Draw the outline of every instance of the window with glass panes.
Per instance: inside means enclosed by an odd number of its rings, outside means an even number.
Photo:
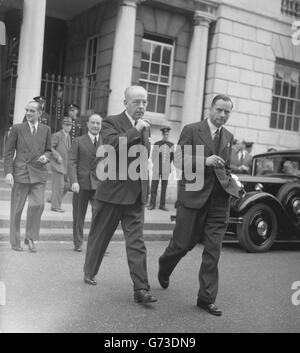
[[[275,74],[273,90],[272,109],[270,127],[273,128],[298,132],[300,125],[300,66],[282,62],[277,62],[275,68]]]
[[[170,85],[173,51],[173,45],[168,43],[161,42],[144,38],[143,40],[141,64],[140,79],[140,83],[148,92],[148,102],[147,111],[162,114],[164,114],[166,110],[166,106],[168,91]]]
[[[94,95],[96,84],[96,77],[97,63],[98,41],[98,37],[93,37],[88,40],[87,46],[86,67],[86,76],[89,80],[88,101],[87,105],[89,109],[93,108],[94,104],[94,99],[95,99]]]

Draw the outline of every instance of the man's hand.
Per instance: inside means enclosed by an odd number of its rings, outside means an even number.
[[[45,164],[49,162],[49,160],[45,155],[41,155],[38,159],[37,162],[42,163],[40,164]]]
[[[79,193],[80,187],[78,183],[73,183],[71,187],[72,192]]]
[[[225,165],[225,161],[220,157],[216,155],[212,155],[206,159],[206,166],[217,167],[224,167]]]
[[[14,183],[14,178],[12,174],[10,173],[8,173],[5,178],[5,182],[12,187],[13,187]]]
[[[137,124],[136,123],[135,128],[138,130],[136,131],[141,131],[146,128],[149,127],[150,127],[150,122],[145,119],[138,119]]]

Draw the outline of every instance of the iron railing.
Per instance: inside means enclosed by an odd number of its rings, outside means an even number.
[[[41,91],[41,95],[46,99],[45,110],[50,116],[52,130],[56,131],[61,128],[59,122],[63,116],[67,114],[67,109],[69,104],[74,103],[80,106],[80,115],[84,117],[93,112],[96,111],[102,115],[106,115],[108,97],[110,91],[108,86],[100,86],[94,81],[87,78],[76,78],[64,76],[45,74],[44,78],[42,78]]]

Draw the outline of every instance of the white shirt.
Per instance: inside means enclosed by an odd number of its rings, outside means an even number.
[[[135,120],[130,116],[126,110],[125,109],[125,113],[128,118],[133,126],[134,128],[135,124]]]
[[[93,144],[94,144],[95,136],[97,139],[97,144],[99,140],[99,133],[98,135],[94,135],[89,132],[88,133],[88,134]]]
[[[209,119],[209,118],[207,119],[208,125],[210,129],[212,140],[214,140],[215,134],[218,129],[220,133],[221,131],[221,129],[222,127],[217,128]]]
[[[33,124],[29,122],[28,123],[32,134],[33,132],[33,126],[35,126],[36,131],[34,132],[37,132],[38,126],[38,122],[37,122],[34,124]]]

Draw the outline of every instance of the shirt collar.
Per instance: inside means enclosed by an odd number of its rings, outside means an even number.
[[[135,121],[128,113],[126,109],[125,112],[125,113],[128,118],[130,121],[133,127],[134,127],[135,123]]]
[[[34,125],[36,129],[37,130],[38,125],[38,121],[34,124],[32,124],[32,123],[28,121],[28,123],[31,130]]]
[[[95,135],[94,135],[89,132],[88,133],[88,134],[93,144],[94,142],[95,136],[97,139],[97,143],[99,139],[99,134]]]
[[[219,128],[219,133],[221,130],[222,126],[218,128],[208,119],[210,118],[207,118],[208,125],[210,129],[212,135],[213,137],[215,133]]]

